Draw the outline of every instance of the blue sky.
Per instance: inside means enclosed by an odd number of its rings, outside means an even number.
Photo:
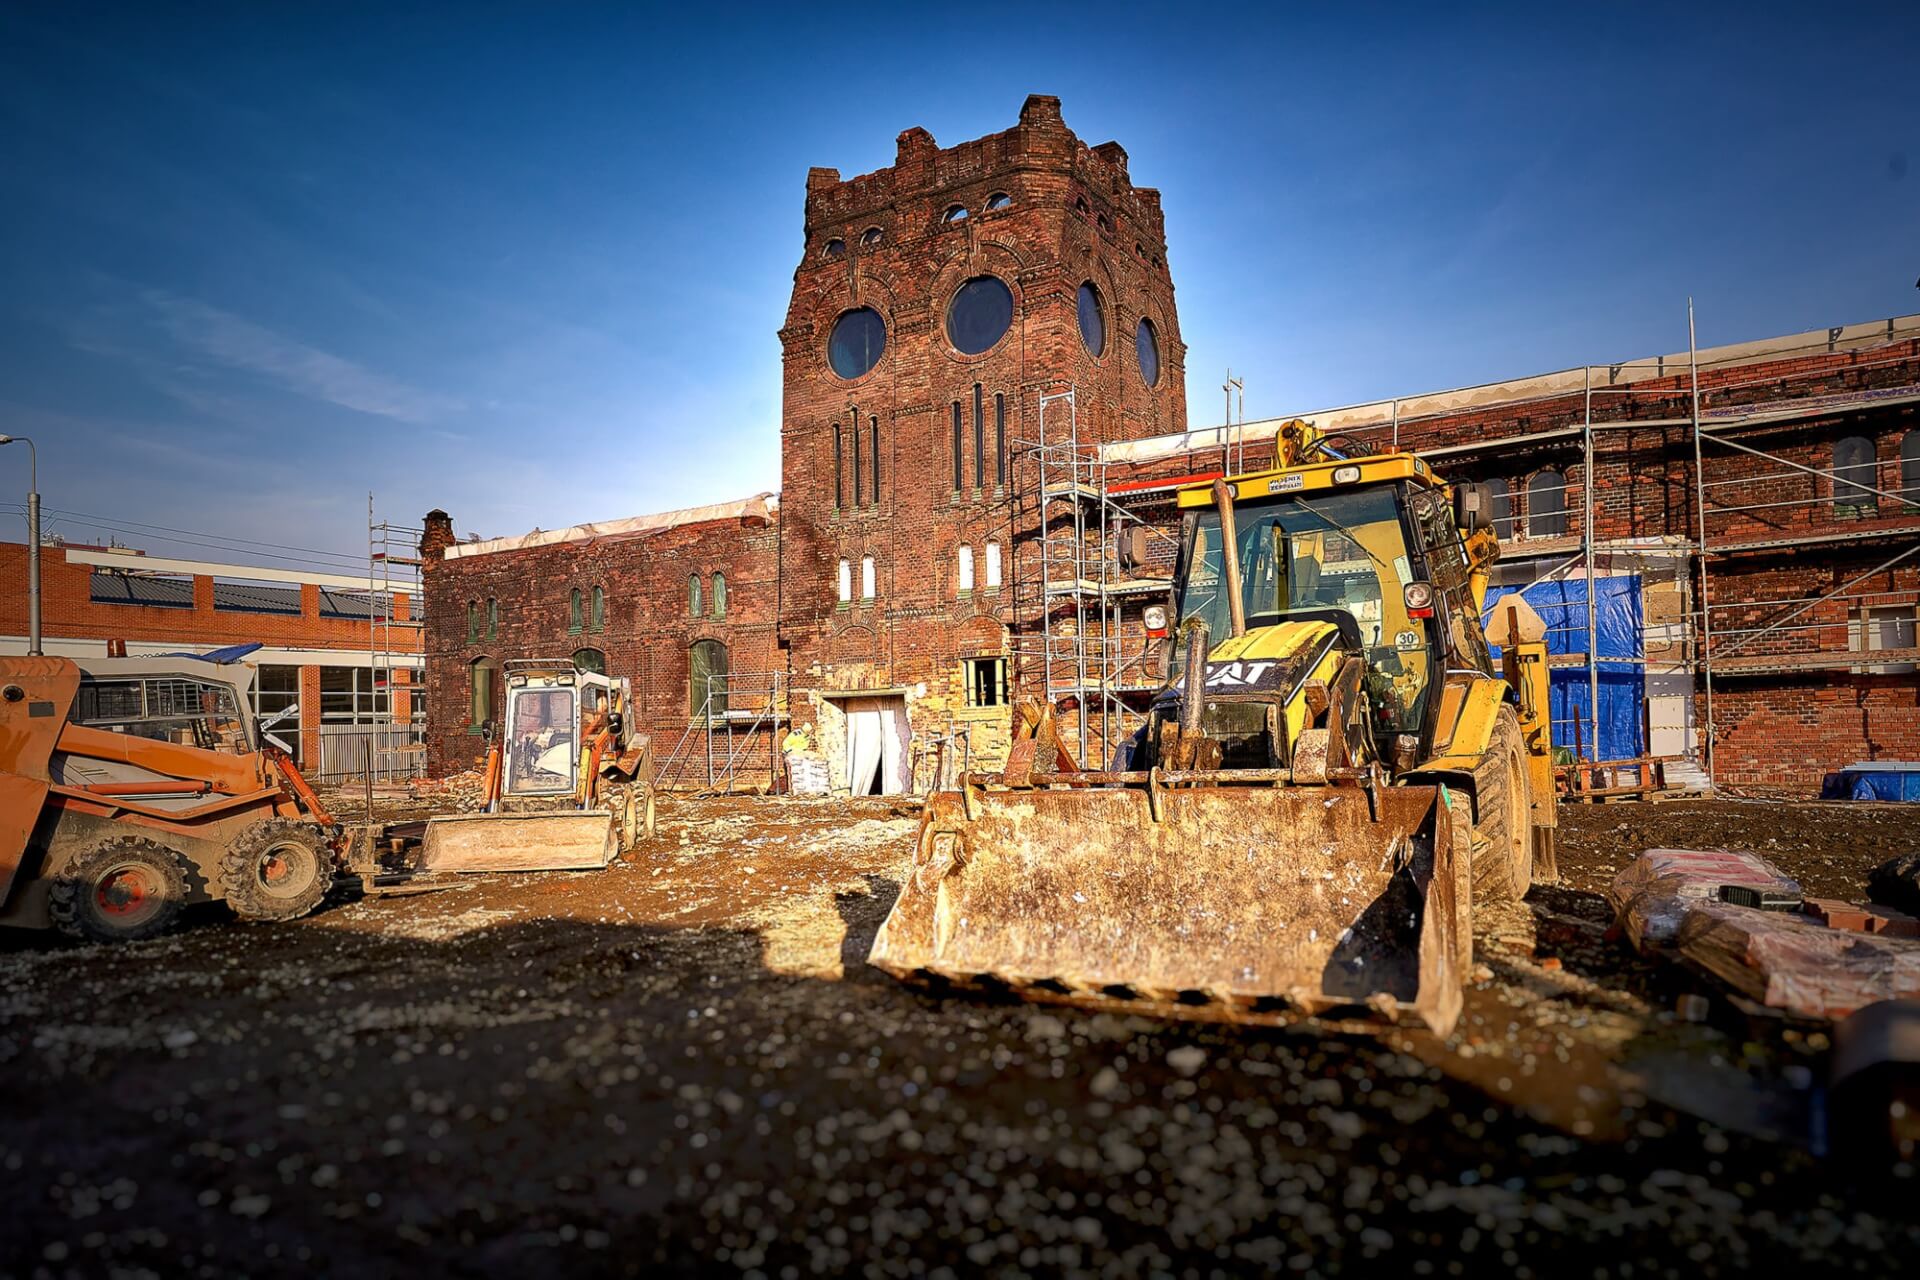
[[[163,554],[224,554],[138,530],[139,524],[360,555],[368,490],[396,520],[444,505],[462,530],[494,535],[724,499],[778,486],[779,329],[799,252],[806,167],[862,173],[891,163],[896,133],[918,123],[945,145],[1010,126],[1026,93],[1055,93],[1083,139],[1123,143],[1136,181],[1162,189],[1195,425],[1218,421],[1224,367],[1245,375],[1250,417],[1685,348],[1685,297],[1696,296],[1703,345],[1920,311],[1920,109],[1914,102],[1920,7],[1911,3],[1561,13],[1549,5],[1448,15],[1444,7],[950,6],[918,19],[907,9],[705,6],[7,6],[0,20],[0,429],[38,439],[44,500],[70,538],[111,532]],[[17,449],[0,452],[0,502],[25,487]]]

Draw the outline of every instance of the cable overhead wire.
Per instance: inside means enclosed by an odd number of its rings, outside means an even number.
[[[236,556],[287,562],[292,565],[339,574],[364,573],[365,559],[315,548],[296,547],[188,530],[167,530],[163,527],[111,519],[75,512],[50,512],[56,520],[152,542],[195,547]],[[10,514],[22,514],[25,510],[23,503],[0,503],[0,509]]]

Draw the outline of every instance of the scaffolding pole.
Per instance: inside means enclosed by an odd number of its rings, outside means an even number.
[[[1700,410],[1696,330],[1693,298],[1689,295],[1687,307],[1689,341],[1690,413],[1696,485],[1701,633],[1700,656],[1704,679],[1705,701],[1705,723],[1702,729],[1702,751],[1709,784],[1716,783],[1714,745],[1715,731],[1708,553],[1708,535]]]

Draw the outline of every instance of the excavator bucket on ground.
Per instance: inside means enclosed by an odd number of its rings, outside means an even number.
[[[429,821],[423,839],[420,868],[424,872],[493,872],[600,869],[606,867],[617,854],[619,843],[614,813],[606,809],[440,815]]]
[[[964,986],[1005,984],[1025,997],[1185,1018],[1276,1025],[1312,1018],[1343,1029],[1379,1030],[1383,1023],[1422,1026],[1447,1035],[1461,1013],[1463,973],[1470,963],[1469,821],[1464,797],[1439,786],[1297,788],[1235,785],[1164,786],[1149,784],[941,792],[929,799],[910,875],[872,947],[869,962],[903,979],[933,976]]]

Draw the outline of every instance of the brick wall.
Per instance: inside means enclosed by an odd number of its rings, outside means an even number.
[[[726,644],[735,676],[772,671],[781,665],[774,644],[778,588],[778,527],[760,518],[705,521],[629,536],[440,559],[434,554],[453,540],[451,523],[438,511],[427,520],[426,575],[429,771],[436,775],[472,766],[484,753],[484,741],[471,715],[470,672],[475,661],[569,657],[582,648],[601,651],[608,674],[632,680],[639,723],[656,737],[656,753],[663,757],[689,729],[689,655],[694,642],[711,639]],[[713,617],[713,575],[725,577],[726,616]],[[759,762],[768,754],[764,740],[734,743],[743,756]],[[593,627],[591,593],[596,586],[605,593],[604,626]],[[700,616],[691,611],[689,577],[702,581]],[[581,627],[573,628],[571,597],[576,588],[583,594]],[[468,608],[479,617],[479,635],[469,638]],[[489,605],[498,621],[489,632]]]
[[[1038,436],[1041,395],[1074,388],[1082,440],[1117,440],[1185,430],[1184,365],[1158,192],[1132,184],[1124,151],[1115,143],[1088,148],[1064,125],[1056,99],[1032,97],[1014,129],[943,150],[920,128],[901,133],[894,167],[843,181],[833,169],[808,175],[804,249],[785,326],[782,440],[782,642],[789,647],[797,723],[815,730],[830,761],[839,759],[830,696],[855,690],[892,690],[905,697],[916,735],[965,729],[978,764],[1004,757],[1008,720],[1005,708],[969,708],[962,664],[968,658],[1012,653],[1011,633],[1031,611],[1019,588],[1030,576],[1032,509],[1018,500],[1034,483],[1022,447]],[[1001,279],[1014,295],[1013,319],[1004,337],[978,355],[962,354],[947,332],[948,305],[963,282],[985,274]],[[886,321],[886,350],[870,372],[845,380],[830,368],[827,348],[836,319],[855,307],[874,307]],[[878,426],[881,464],[877,500],[867,462],[856,495],[847,428],[857,421],[867,442]],[[1106,338],[1097,356],[1081,338],[1077,298],[1086,281],[1099,292]],[[1156,330],[1160,368],[1153,386],[1143,377],[1134,335],[1143,316]],[[989,589],[985,561],[989,542],[1001,549],[1002,582]],[[974,588],[961,589],[958,555],[963,544],[973,552]],[[839,599],[839,565],[845,561],[854,580],[851,602]],[[1066,408],[1048,407],[1048,434],[1064,435]],[[873,558],[876,591],[863,599],[862,563]],[[960,483],[955,485],[954,414],[961,416]],[[1004,471],[999,457],[999,398],[1006,403]],[[836,485],[835,427],[843,444]],[[944,218],[954,205],[969,211],[963,220]]]

